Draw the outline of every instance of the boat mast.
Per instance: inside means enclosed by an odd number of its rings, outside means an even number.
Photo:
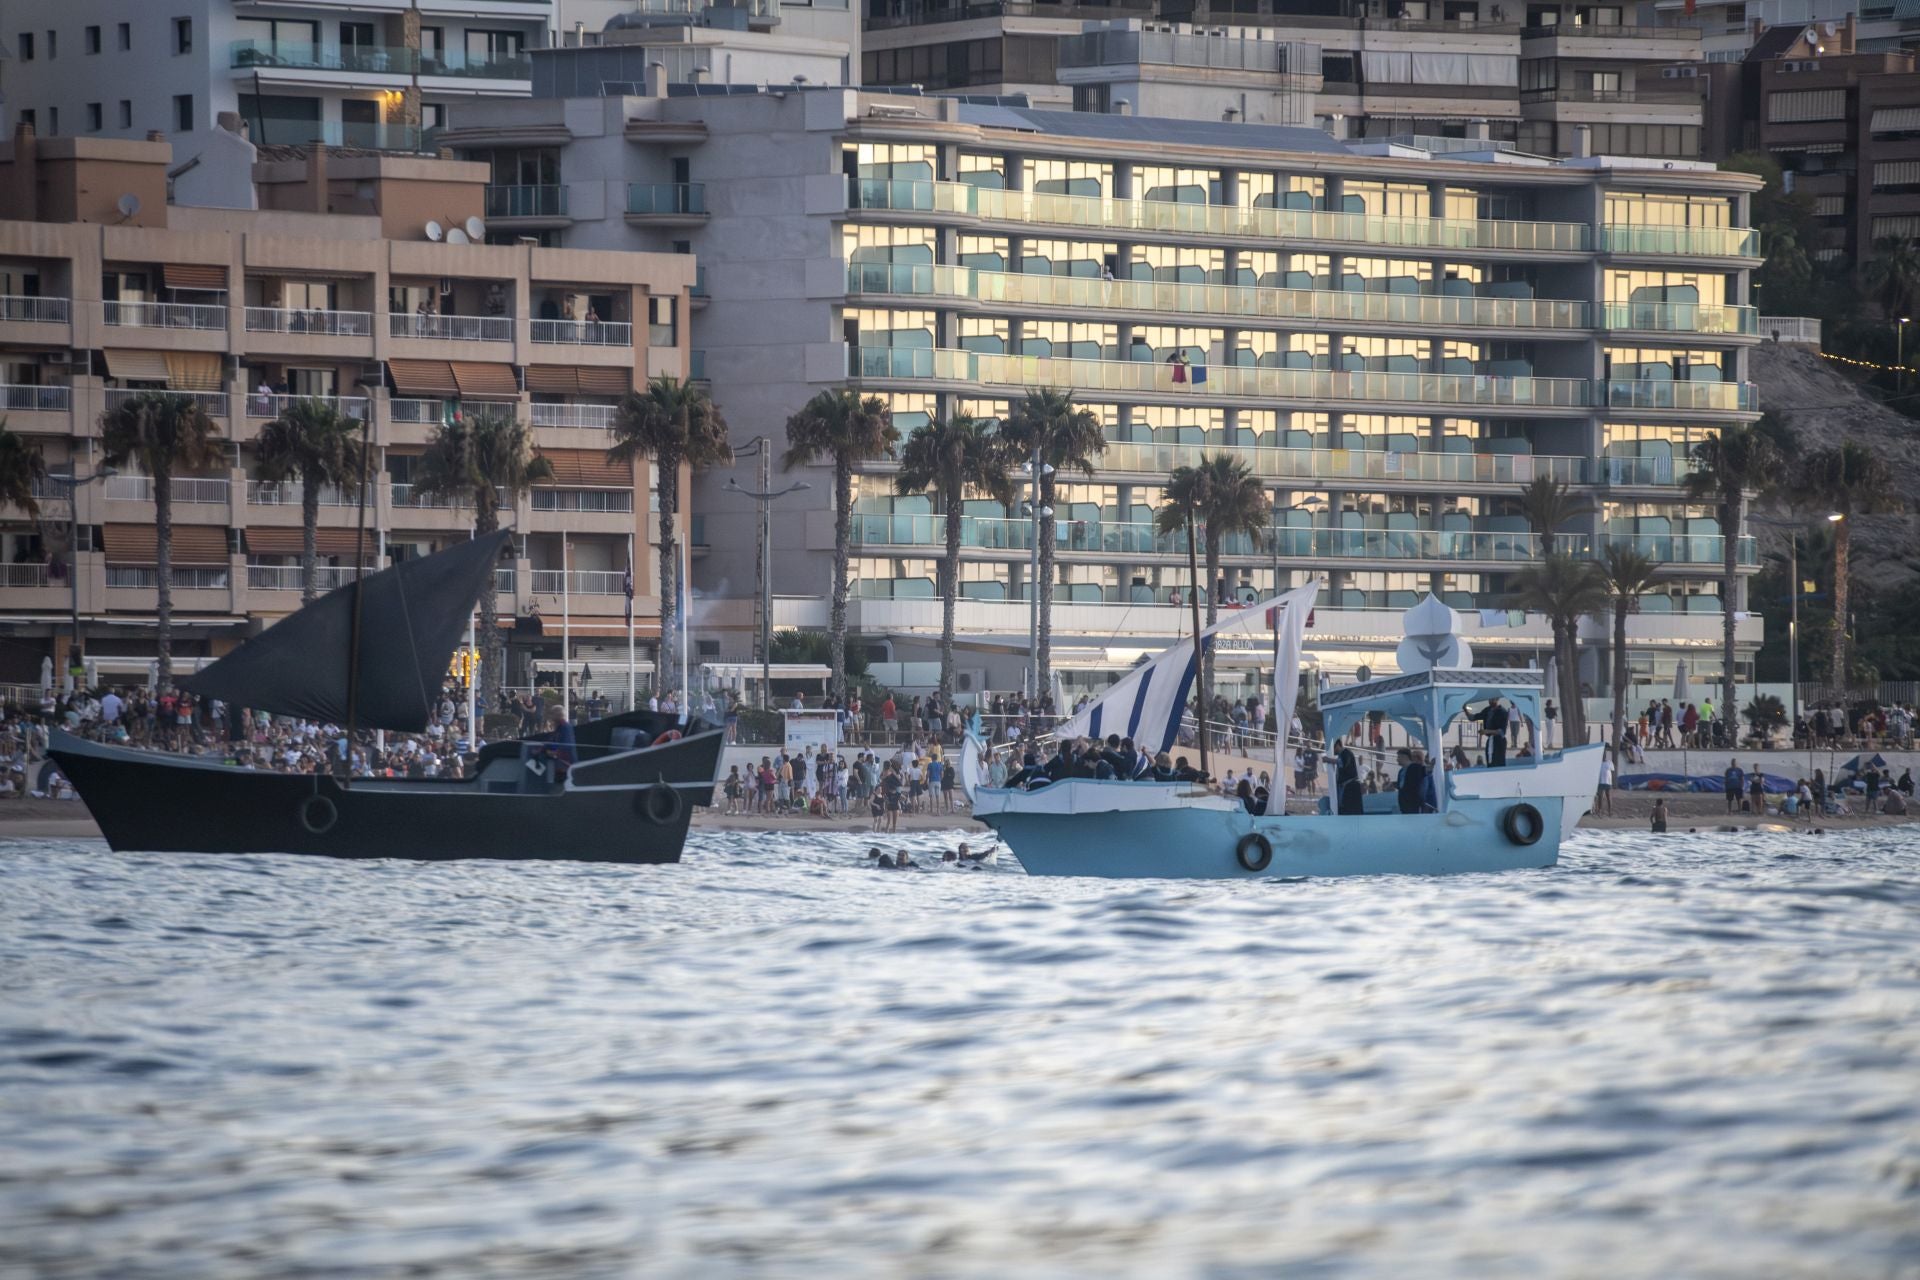
[[[342,764],[341,785],[344,790],[351,784],[352,750],[357,717],[358,672],[362,630],[365,534],[370,448],[370,413],[362,419],[358,510],[353,579],[353,590],[347,680],[347,721]]]
[[[1194,516],[1190,507],[1187,514],[1188,554],[1192,588],[1189,593],[1192,619],[1194,646],[1193,658],[1197,690],[1195,702],[1201,770],[1204,775],[1210,773],[1208,754],[1206,707],[1207,690],[1199,677],[1203,670],[1199,599],[1200,586],[1197,575],[1197,562],[1195,549],[1196,535]]]

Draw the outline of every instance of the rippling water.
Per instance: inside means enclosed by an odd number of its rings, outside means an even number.
[[[1482,877],[1216,884],[1032,880],[1010,865],[979,872],[885,873],[856,866],[866,838],[703,833],[677,868],[372,863],[110,855],[97,843],[0,843],[0,1273],[54,1277],[930,1275],[1351,1276],[1911,1276],[1920,1264],[1920,830],[1835,835],[1579,836],[1556,870]]]

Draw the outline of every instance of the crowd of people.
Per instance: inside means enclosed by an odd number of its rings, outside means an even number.
[[[731,765],[720,787],[724,815],[838,817],[860,812],[864,805],[874,830],[896,830],[900,814],[946,815],[964,811],[965,803],[958,786],[958,766],[937,739],[913,740],[889,752],[858,750],[850,761],[846,753],[808,745],[796,753],[783,749],[761,757],[758,765]]]

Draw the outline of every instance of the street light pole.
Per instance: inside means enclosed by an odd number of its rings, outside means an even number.
[[[1911,317],[1899,317],[1895,325],[1896,333],[1896,394],[1904,393],[1904,376],[1905,372],[1904,355],[1904,329],[1911,321]]]
[[[1030,619],[1029,635],[1028,695],[1035,703],[1041,698],[1038,646],[1039,598],[1038,587],[1040,530],[1043,511],[1040,500],[1040,486],[1043,475],[1052,473],[1053,467],[1042,463],[1040,446],[1036,445],[1031,459],[1026,466],[1030,481],[1028,506],[1031,524],[1028,590]],[[1055,715],[1059,714],[1062,708],[1055,708]]]
[[[747,490],[730,477],[725,490],[750,498],[757,503],[760,517],[760,543],[759,590],[761,609],[759,644],[763,678],[760,701],[761,710],[770,709],[771,589],[770,537],[770,502],[778,497],[812,488],[808,482],[800,481],[779,490],[770,490],[766,487],[770,482],[770,439],[760,435],[752,450],[742,450],[736,456],[758,454],[760,464],[761,490]]]
[[[78,677],[73,674],[77,664],[83,664],[84,655],[80,619],[78,585],[78,527],[77,490],[82,486],[113,477],[118,472],[110,467],[105,467],[84,478],[48,474],[46,480],[64,488],[69,512],[67,559],[69,584],[72,634],[67,665],[68,676],[78,688]],[[84,674],[84,665],[79,665],[79,671]]]

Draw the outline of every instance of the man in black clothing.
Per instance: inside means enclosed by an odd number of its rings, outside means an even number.
[[[1335,791],[1337,813],[1344,815],[1358,815],[1364,812],[1363,793],[1359,779],[1357,759],[1351,747],[1342,739],[1337,739],[1335,743],[1336,776]]]
[[[1428,775],[1427,767],[1423,760],[1414,757],[1408,752],[1408,761],[1400,770],[1398,789],[1398,810],[1404,814],[1417,814],[1423,811],[1425,786]]]
[[[1503,767],[1506,760],[1507,734],[1510,715],[1498,696],[1494,696],[1481,711],[1469,714],[1468,718],[1479,722],[1487,749],[1487,763],[1489,767]]]
[[[1187,782],[1206,782],[1206,776],[1191,766],[1185,756],[1178,757],[1173,773],[1173,780]]]

